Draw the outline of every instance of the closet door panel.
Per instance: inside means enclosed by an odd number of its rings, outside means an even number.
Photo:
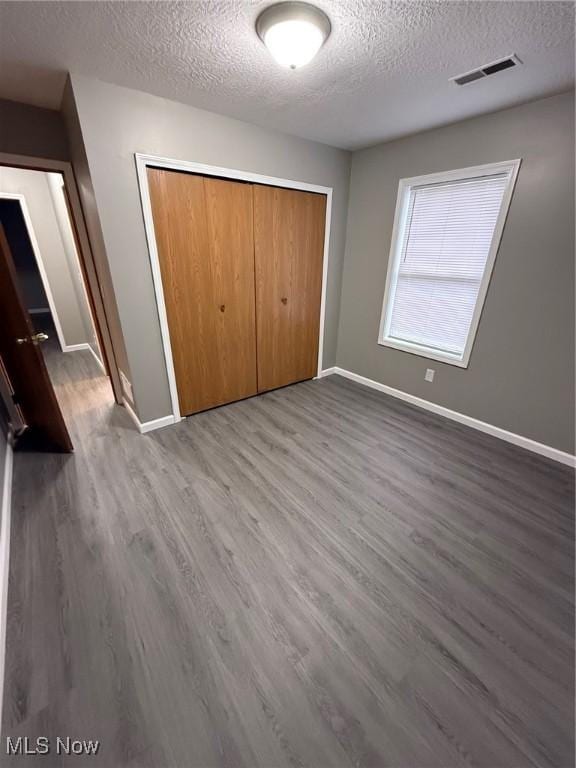
[[[253,217],[251,188],[247,185],[205,178],[185,173],[150,168],[147,173],[181,413],[186,415],[251,395],[256,393],[256,350],[254,308]]]
[[[216,287],[215,303],[218,326],[218,353],[221,363],[221,402],[229,402],[257,394],[256,331],[254,289],[254,279],[253,198],[251,184],[204,178],[206,200],[207,226],[213,282]]]
[[[324,195],[259,185],[254,185],[254,198],[257,342],[258,346],[258,391],[264,391],[314,377],[317,371],[326,199]]]

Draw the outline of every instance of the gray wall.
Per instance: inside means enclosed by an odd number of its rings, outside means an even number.
[[[59,112],[0,99],[0,152],[60,160],[69,160],[69,155],[65,129],[62,117]]]
[[[25,199],[35,233],[66,346],[87,343],[91,340],[85,326],[82,310],[79,304],[74,286],[74,277],[67,259],[65,247],[59,229],[46,173],[9,167],[0,167],[0,192],[23,194]]]
[[[137,411],[141,421],[156,419],[171,413],[170,400],[135,168],[134,153],[139,152],[233,168],[333,187],[333,207],[324,345],[324,368],[335,364],[342,265],[344,250],[350,154],[327,146],[264,130],[249,124],[128,89],[72,75],[71,84],[108,258],[131,372]]]
[[[99,349],[97,337],[91,313],[72,227],[64,193],[64,183],[63,176],[58,173],[45,173],[50,193],[55,217],[62,241],[64,252],[80,315],[87,343],[89,343],[94,353],[102,361],[102,357]]]
[[[121,385],[118,377],[117,366],[131,379],[123,334],[120,322],[117,303],[111,276],[109,263],[106,253],[99,214],[97,206],[76,105],[70,79],[68,78],[63,96],[62,113],[66,130],[71,159],[83,213],[95,270],[98,280],[100,293],[106,316],[106,326],[109,332],[109,343],[103,339],[109,364],[110,377],[116,399],[121,400]]]
[[[566,93],[353,153],[350,200],[336,364],[369,378],[567,452],[574,453],[574,96]],[[522,163],[468,369],[456,367],[378,345],[377,340],[398,184],[401,178],[522,157]],[[437,370],[434,383],[425,383],[423,375],[427,366]]]

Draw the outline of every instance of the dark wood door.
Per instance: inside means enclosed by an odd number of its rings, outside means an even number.
[[[39,449],[70,452],[73,448],[43,357],[34,336],[35,332],[21,296],[11,252],[3,229],[0,223],[0,354],[30,433],[34,436],[33,445]]]
[[[257,391],[256,368],[256,340],[254,286],[253,200],[251,186],[243,183],[203,177],[187,173],[148,168],[148,178],[154,225],[181,413],[186,415],[254,395]]]
[[[254,185],[254,217],[258,380],[258,391],[264,391],[314,377],[317,369],[326,202],[325,195],[261,185]]]

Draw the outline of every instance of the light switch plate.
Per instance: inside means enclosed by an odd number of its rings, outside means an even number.
[[[433,382],[435,373],[435,369],[431,369],[429,368],[427,369],[426,370],[425,377],[425,381],[429,382]]]

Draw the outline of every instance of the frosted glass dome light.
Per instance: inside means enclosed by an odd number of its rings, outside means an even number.
[[[303,66],[313,59],[331,32],[330,22],[325,13],[315,6],[302,2],[283,2],[268,7],[259,16],[256,23],[256,31],[276,61],[282,66],[293,69]]]

